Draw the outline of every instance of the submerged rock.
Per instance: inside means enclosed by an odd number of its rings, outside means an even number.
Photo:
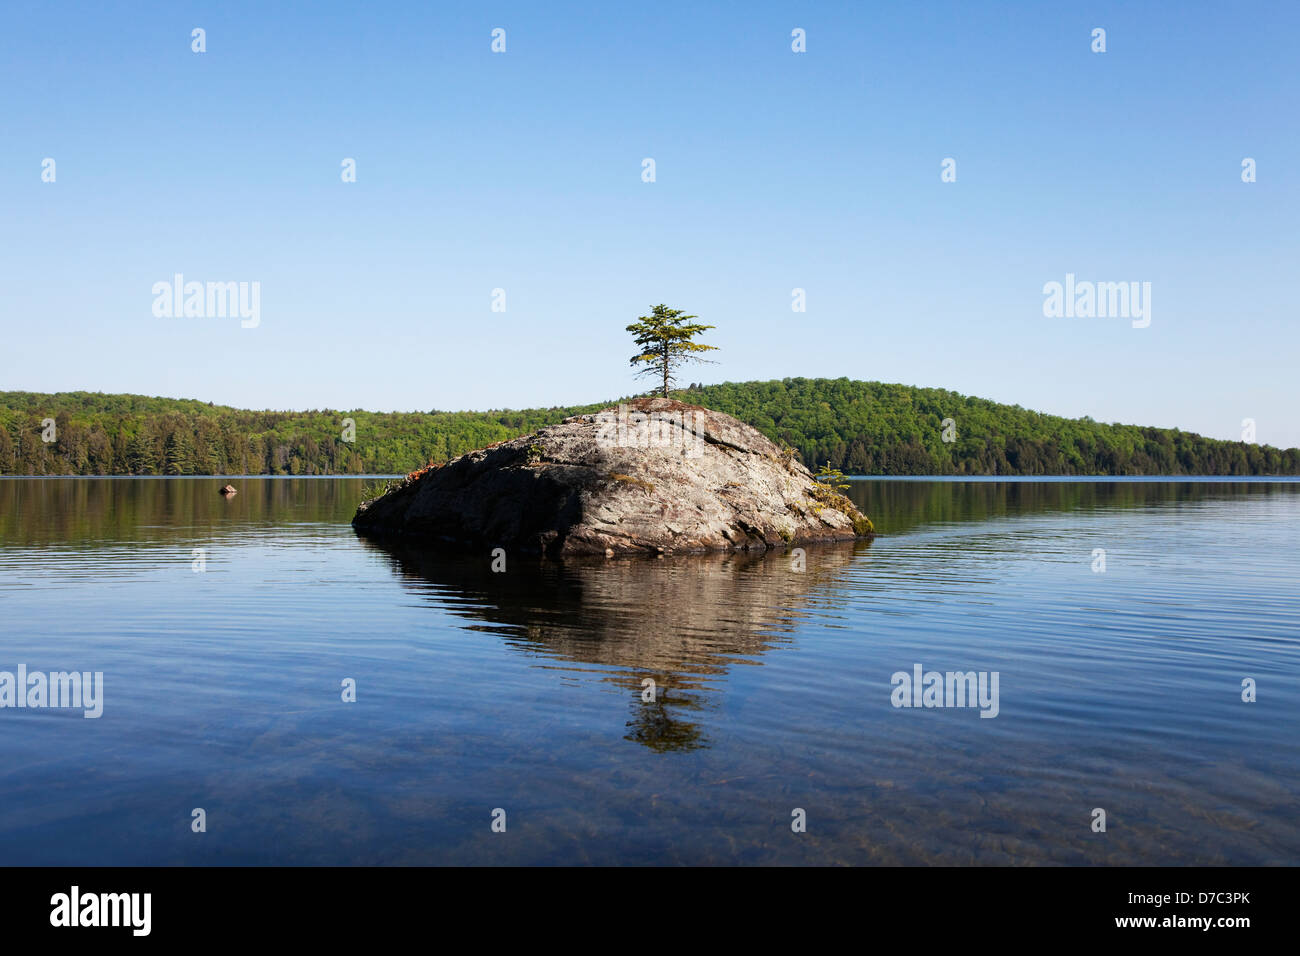
[[[872,536],[872,524],[847,498],[815,480],[803,465],[754,429],[724,414],[662,398],[640,399],[597,413],[576,416],[527,436],[500,443],[414,473],[381,496],[361,504],[352,523],[359,532],[380,536],[397,535],[462,546],[501,547],[509,551],[555,555],[751,550]]]

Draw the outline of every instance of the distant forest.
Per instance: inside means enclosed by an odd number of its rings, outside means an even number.
[[[795,451],[808,468],[826,465],[852,475],[1300,475],[1300,450],[1208,439],[1189,432],[1057,417],[942,390],[861,381],[793,378],[780,381],[694,385],[673,392],[676,398],[733,415]],[[393,474],[406,472],[612,404],[482,412],[248,411],[199,401],[79,392],[51,394],[0,391],[0,473],[22,475]]]

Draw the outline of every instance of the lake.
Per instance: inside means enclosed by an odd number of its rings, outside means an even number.
[[[860,480],[848,492],[881,532],[875,541],[785,554],[589,560],[559,565],[508,555],[505,572],[493,572],[490,553],[437,557],[413,548],[391,551],[357,537],[348,525],[366,479],[235,478],[236,498],[216,494],[227,479],[0,479],[0,672],[103,672],[102,717],[71,708],[0,708],[0,864],[1293,864],[1300,860],[1300,487],[1296,481]],[[896,706],[895,678],[925,671],[998,674],[997,708]]]

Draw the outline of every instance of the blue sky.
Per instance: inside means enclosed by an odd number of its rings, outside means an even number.
[[[243,407],[412,409],[558,405],[614,398],[644,387],[630,375],[628,323],[661,301],[712,322],[719,364],[685,372],[683,382],[838,376],[941,387],[1068,416],[1172,426],[1232,439],[1252,417],[1262,442],[1297,446],[1297,308],[1300,5],[1183,3],[499,3],[495,4],[6,3],[0,14],[0,388],[46,391],[82,389],[192,397]],[[1151,326],[1138,330],[1125,318],[1044,318],[1042,286],[1070,273],[1082,280],[1151,282]],[[156,318],[151,287],[178,272],[188,280],[261,282],[261,324],[245,330],[236,318]],[[1256,159],[1258,182],[1241,182],[1242,158]],[[807,312],[791,312],[791,289],[806,289]],[[939,181],[944,158],[957,160],[957,182]],[[340,162],[356,159],[357,182],[341,182]],[[192,28],[206,30],[206,53],[191,52]],[[806,30],[807,53],[791,52],[793,28]],[[1106,29],[1106,53],[1091,52],[1093,28]],[[506,29],[506,53],[490,52],[495,27]],[[506,290],[506,312],[490,311],[494,288]],[[656,182],[641,181],[643,158],[656,160]],[[45,157],[56,160],[56,182],[40,181]]]

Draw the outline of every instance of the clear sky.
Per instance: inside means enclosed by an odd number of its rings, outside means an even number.
[[[628,323],[661,301],[712,322],[719,365],[686,371],[682,382],[837,376],[942,387],[1062,415],[1169,426],[1235,439],[1253,417],[1260,442],[1300,446],[1297,289],[1300,242],[1300,3],[1255,3],[712,3],[31,3],[7,1],[0,16],[0,389],[138,392],[261,408],[465,409],[570,404],[616,397],[645,387],[631,377]],[[1151,282],[1151,326],[1139,329],[1123,318],[1045,318],[1043,286],[1070,273],[1079,280]],[[243,329],[238,319],[155,317],[152,287],[179,272],[188,280],[260,282],[260,325]],[[956,159],[957,182],[941,182],[941,161]],[[807,312],[792,312],[792,289],[806,289]],[[1243,158],[1255,159],[1257,182],[1242,183]],[[491,52],[493,28],[506,30],[506,52]],[[356,183],[341,181],[343,159],[356,159]],[[192,52],[192,29],[206,30],[206,53]],[[791,51],[793,29],[806,30],[806,53]],[[1095,27],[1106,29],[1106,53],[1092,52]],[[642,159],[655,159],[655,182],[642,182]],[[42,182],[43,159],[55,159],[55,182]],[[505,291],[506,312],[491,311],[496,288]]]

